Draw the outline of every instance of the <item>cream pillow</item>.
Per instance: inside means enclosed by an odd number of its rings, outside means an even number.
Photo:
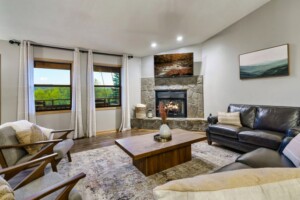
[[[0,175],[0,199],[3,200],[14,200],[14,194],[12,189],[9,184],[8,184],[6,180],[4,180]]]
[[[25,144],[34,143],[40,141],[44,141],[48,139],[47,136],[44,135],[42,131],[37,125],[33,124],[30,129],[22,131],[16,133],[17,138],[20,144]],[[24,147],[27,152],[32,155],[36,154],[44,145],[42,144],[40,145],[36,145]]]
[[[294,137],[284,149],[283,152],[284,155],[291,160],[296,167],[300,167],[300,134],[298,134],[298,135]]]
[[[235,125],[235,126],[242,127],[240,119],[240,112],[232,112],[228,113],[224,112],[218,112],[218,123],[222,124]]]

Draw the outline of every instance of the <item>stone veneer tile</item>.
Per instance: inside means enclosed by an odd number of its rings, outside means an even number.
[[[204,117],[204,111],[203,113],[204,108],[203,101],[203,76],[193,76],[191,77],[165,78],[141,78],[141,102],[147,105],[147,108],[152,110],[154,116],[156,115],[155,110],[156,110],[155,105],[155,90],[187,90],[187,118],[200,118]]]

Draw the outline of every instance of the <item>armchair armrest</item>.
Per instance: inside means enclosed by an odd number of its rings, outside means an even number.
[[[62,139],[67,139],[67,135],[73,131],[75,130],[73,129],[67,129],[63,130],[55,130],[50,133],[52,134],[63,133],[57,138]]]
[[[207,119],[208,124],[216,124],[218,121],[218,117],[217,116],[213,116],[210,114]]]
[[[287,133],[287,137],[294,137],[299,134],[300,134],[300,126],[296,126],[298,127],[294,127],[288,130]]]
[[[62,139],[54,139],[56,140],[41,141],[33,143],[23,144],[7,145],[0,146],[0,149],[16,148],[22,148],[28,146],[38,145],[43,144],[48,144],[52,143],[56,144],[62,141]]]
[[[68,179],[54,185],[39,192],[27,198],[26,200],[37,200],[42,198],[54,192],[63,188],[65,189],[63,190],[62,190],[56,199],[68,199],[69,194],[72,189],[77,183],[78,181],[86,176],[86,174],[82,173],[82,172]]]
[[[3,169],[0,170],[0,175],[4,175],[5,180],[9,180],[17,174],[23,170],[35,167],[40,163],[40,165],[31,173],[20,182],[14,189],[21,187],[27,183],[36,179],[40,177],[44,174],[44,170],[48,163],[53,162],[55,158],[57,155],[57,153],[53,153],[53,154],[42,157],[31,161],[27,162]]]

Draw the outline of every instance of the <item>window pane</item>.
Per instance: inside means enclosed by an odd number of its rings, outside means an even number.
[[[58,85],[70,85],[70,70],[60,69],[52,69],[38,68],[34,68],[34,84],[39,84]]]
[[[120,82],[119,75],[119,73],[113,72],[94,72],[94,84],[97,85],[110,85],[119,86]]]
[[[50,87],[42,86],[44,87],[36,86],[35,87],[35,101],[36,111],[57,110],[64,110],[71,109],[71,91],[70,87],[66,87],[56,86]]]
[[[95,93],[96,107],[100,107],[115,106],[119,106],[120,104],[120,88],[118,87],[95,87]]]

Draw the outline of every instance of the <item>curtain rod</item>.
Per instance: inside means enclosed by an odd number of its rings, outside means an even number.
[[[70,51],[74,51],[74,49],[70,48],[60,47],[47,45],[35,43],[31,43],[32,46],[38,47],[42,47],[56,49]],[[123,55],[117,54],[106,53],[100,52],[94,52],[93,50],[93,54],[104,55],[110,56],[123,57]],[[21,42],[17,40],[9,40],[9,43],[12,44],[17,44],[19,46]],[[82,53],[88,53],[88,50],[78,50]],[[131,55],[128,56],[129,60],[130,59],[134,57]]]

